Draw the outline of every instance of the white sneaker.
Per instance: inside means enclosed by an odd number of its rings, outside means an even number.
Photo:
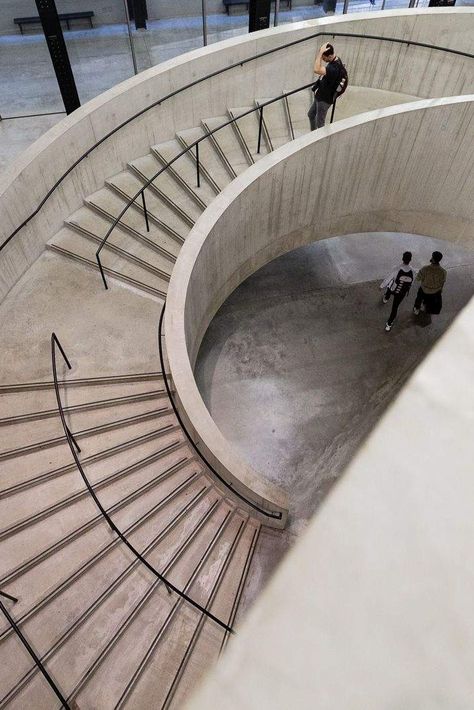
[[[413,311],[414,315],[419,315],[420,311],[420,309],[419,309],[415,307],[414,306]]]
[[[384,295],[382,300],[383,304],[389,303],[388,302],[389,300],[390,299],[385,296]]]
[[[392,328],[392,324],[386,323],[385,327],[385,331],[390,332]]]

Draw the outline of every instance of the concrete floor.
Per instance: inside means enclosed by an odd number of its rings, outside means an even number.
[[[72,365],[71,378],[160,371],[156,339],[156,327],[161,309],[160,302],[115,280],[107,292],[103,289],[98,273],[45,250],[42,255],[20,279],[0,305],[0,324],[2,359],[0,371],[0,384],[51,380],[51,365],[50,342],[51,332],[55,331],[64,346]],[[135,325],[132,332],[129,326],[132,321]]]
[[[361,443],[408,378],[474,292],[474,254],[430,238],[397,234],[367,234],[335,238],[304,247],[280,258],[258,271],[236,290],[215,316],[203,341],[196,366],[196,378],[204,400],[217,425],[245,459],[289,492],[291,521],[283,536],[269,532],[262,537],[259,558],[262,562],[255,581],[259,587],[277,558],[281,556],[304,528]],[[411,313],[416,288],[402,305],[391,333],[383,331],[390,307],[382,305],[379,282],[400,261],[403,250],[410,248],[414,254],[415,267],[427,263],[433,249],[441,249],[448,274],[442,314],[415,318]],[[403,452],[403,442],[394,440],[393,444]]]

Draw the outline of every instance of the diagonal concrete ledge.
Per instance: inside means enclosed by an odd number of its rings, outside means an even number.
[[[270,508],[283,508],[286,502],[280,491],[270,486],[249,466],[243,463],[216,426],[203,402],[194,380],[193,367],[200,344],[211,319],[230,293],[244,280],[267,262],[286,252],[313,241],[337,235],[365,232],[397,231],[432,235],[474,248],[473,161],[474,99],[474,95],[421,101],[375,111],[350,118],[292,142],[267,156],[227,186],[197,222],[180,253],[170,282],[165,323],[168,357],[180,408],[201,449],[224,477],[241,492]]]

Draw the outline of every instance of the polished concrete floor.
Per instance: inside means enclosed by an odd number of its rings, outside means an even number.
[[[290,498],[291,522],[283,537],[268,532],[261,544],[267,547],[269,560],[280,554],[304,528],[359,446],[408,378],[474,292],[474,254],[430,238],[397,234],[368,234],[331,239],[305,247],[277,259],[252,276],[232,294],[213,319],[201,347],[196,368],[197,382],[209,411],[225,436],[233,443],[242,456],[268,478],[287,490]],[[443,310],[439,316],[412,316],[415,287],[409,295],[390,334],[383,329],[390,308],[381,303],[380,279],[400,261],[403,250],[412,249],[415,267],[427,263],[435,247],[445,253],[443,264],[448,271]],[[393,448],[387,455],[403,455],[403,443],[394,431]]]

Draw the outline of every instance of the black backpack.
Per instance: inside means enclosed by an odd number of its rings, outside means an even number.
[[[345,67],[340,59],[338,59],[338,63],[340,70],[340,75],[333,99],[333,102],[338,98],[346,91],[348,84],[348,75],[347,71]],[[312,92],[316,95],[319,85],[321,81],[322,77],[319,77],[316,81],[311,88]]]
[[[348,86],[348,74],[346,68],[343,63],[339,59],[340,71],[340,76],[338,84],[336,88],[334,99],[340,98],[345,92]]]

